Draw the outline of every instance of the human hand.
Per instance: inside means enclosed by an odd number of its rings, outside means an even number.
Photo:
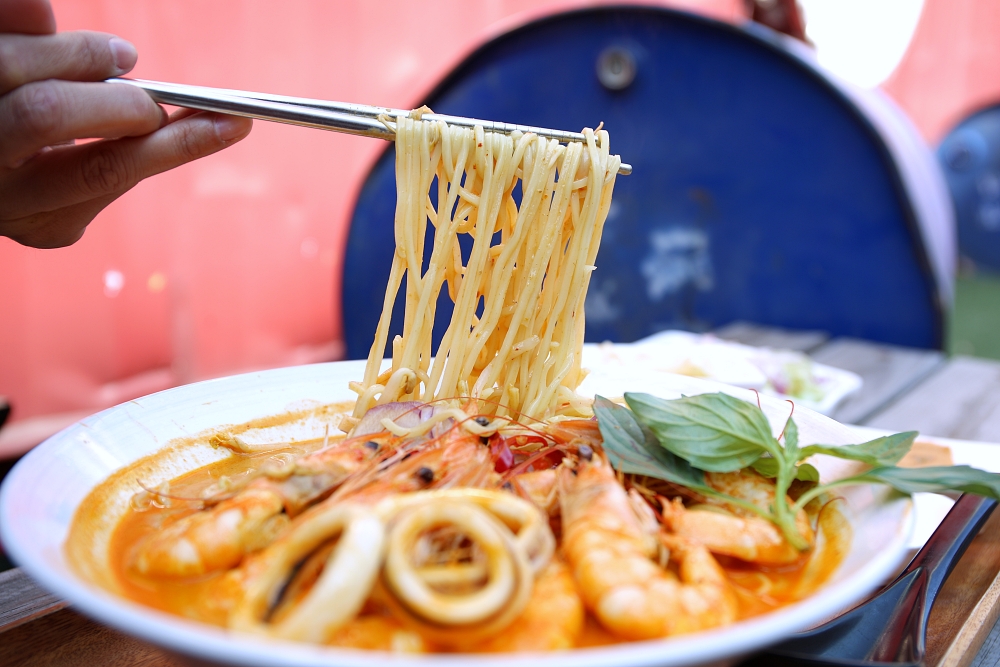
[[[104,79],[125,74],[134,67],[138,55],[133,45],[112,35],[86,31],[55,34],[55,21],[48,0],[0,0],[0,236],[7,236],[24,245],[40,248],[62,247],[76,242],[99,211],[145,178],[218,151],[246,137],[253,124],[249,119],[184,109],[170,116],[143,91],[131,86],[101,83]],[[77,145],[75,139],[100,139]]]

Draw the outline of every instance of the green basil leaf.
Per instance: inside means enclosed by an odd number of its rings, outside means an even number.
[[[777,477],[779,466],[778,462],[774,459],[770,457],[762,457],[749,466],[763,476],[772,479]]]
[[[705,394],[667,401],[643,393],[625,393],[625,399],[638,421],[649,427],[664,448],[702,470],[716,472],[732,472],[750,465],[764,454],[781,447],[772,436],[767,418],[758,407],[723,393]]]
[[[880,467],[851,478],[851,481],[863,482],[874,482],[886,484],[904,493],[962,491],[1000,500],[1000,474],[990,473],[966,465],[917,468]]]
[[[760,474],[769,478],[773,478],[777,477],[778,469],[778,464],[775,459],[768,457],[762,457],[753,463],[750,467]],[[801,481],[819,483],[819,473],[817,469],[810,464],[798,464],[795,469],[794,479]]]
[[[784,429],[784,448],[788,459],[794,461],[799,460],[798,431],[797,426],[790,415]]]
[[[799,456],[803,459],[815,454],[824,454],[840,458],[859,461],[874,466],[893,466],[909,452],[918,433],[914,431],[910,431],[882,437],[861,444],[837,446],[827,445],[813,445],[803,448]]]
[[[703,472],[661,447],[653,433],[634,418],[632,411],[598,395],[594,402],[593,407],[603,439],[603,446],[610,463],[617,469],[627,473],[639,474],[661,479],[697,490],[706,488]]]
[[[803,463],[796,466],[796,473],[794,479],[806,482],[819,483],[820,479],[819,471],[813,466],[807,463]]]

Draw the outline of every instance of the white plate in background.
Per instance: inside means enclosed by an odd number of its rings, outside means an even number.
[[[592,373],[581,387],[581,393],[592,393],[597,384],[610,393],[614,387],[629,391],[644,391],[635,386],[655,381],[656,375],[677,374],[701,378],[758,391],[784,399],[794,400],[797,404],[827,415],[845,398],[862,387],[862,378],[855,373],[815,362],[802,352],[755,347],[720,339],[711,334],[699,334],[672,330],[658,333],[633,343],[585,344],[582,365]]]

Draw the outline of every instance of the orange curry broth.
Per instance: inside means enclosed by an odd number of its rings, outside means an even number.
[[[199,511],[200,503],[178,500],[184,498],[198,498],[201,491],[225,475],[236,482],[270,460],[282,454],[299,456],[317,449],[324,444],[320,439],[291,447],[250,454],[235,454],[229,458],[200,468],[174,479],[170,483],[168,502],[171,507],[154,507],[139,511],[133,506],[128,509],[115,529],[110,542],[110,563],[115,577],[126,597],[148,606],[189,618],[221,626],[225,625],[229,610],[238,599],[240,591],[235,580],[223,573],[216,573],[194,578],[148,577],[140,574],[129,566],[135,550],[145,537],[183,518]]]
[[[196,503],[172,501],[173,507],[137,511],[130,507],[114,531],[110,545],[112,569],[124,595],[133,601],[180,616],[224,627],[230,609],[238,602],[240,591],[238,581],[232,574],[218,573],[196,578],[179,579],[144,577],[129,567],[133,551],[145,536],[197,510]],[[736,591],[741,619],[761,614],[806,597],[816,590],[826,581],[843,559],[850,547],[851,531],[849,524],[832,502],[819,510],[818,523],[823,540],[820,548],[794,565],[778,568],[764,568],[723,557],[718,558]],[[194,471],[173,480],[170,485],[170,495],[178,497],[197,497],[198,492],[225,475],[237,479],[276,454],[287,453],[304,453],[320,446],[323,442],[317,441],[292,448],[249,455],[237,455]],[[579,646],[595,646],[616,643],[616,639],[588,615]]]

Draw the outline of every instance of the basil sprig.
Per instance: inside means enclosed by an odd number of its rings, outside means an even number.
[[[669,401],[646,394],[627,394],[624,398],[633,412],[657,437],[661,443],[669,442],[668,450],[703,470],[713,472],[731,472],[749,466],[766,453],[773,453],[780,447],[772,436],[768,420],[760,410],[748,403],[724,394],[704,395]]]
[[[917,432],[898,433],[855,445],[840,446],[815,444],[799,448],[797,426],[790,416],[782,434],[783,444],[771,434],[769,422],[759,407],[723,393],[707,394],[666,400],[639,393],[624,394],[630,410],[597,396],[594,407],[610,463],[623,472],[646,475],[690,488],[697,493],[741,506],[775,523],[790,544],[802,550],[809,546],[795,525],[795,514],[811,500],[839,486],[874,483],[886,484],[903,493],[960,491],[978,494],[1000,500],[1000,475],[965,466],[918,468],[894,467],[912,447]],[[768,511],[717,491],[706,484],[703,472],[730,472],[749,467],[775,480],[775,501]],[[873,467],[861,474],[819,485],[819,471],[804,461],[816,453],[861,462]],[[790,506],[786,495],[790,485],[795,479],[817,483]]]
[[[768,519],[768,514],[752,503],[719,492],[705,483],[704,471],[693,466],[687,461],[664,448],[650,429],[635,418],[633,412],[598,395],[593,404],[604,443],[604,449],[613,467],[625,473],[637,474],[664,480],[692,490],[704,496],[716,498],[747,509]]]

